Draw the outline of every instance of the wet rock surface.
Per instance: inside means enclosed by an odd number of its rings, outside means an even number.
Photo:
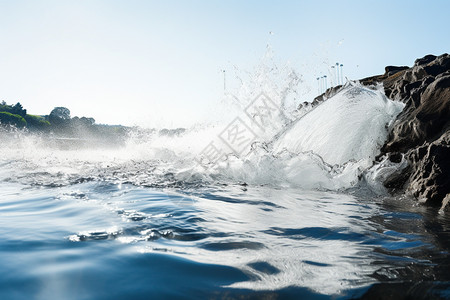
[[[442,201],[450,191],[450,178],[449,174],[450,170],[450,130],[449,130],[434,142],[427,143],[415,149],[410,150],[407,156],[413,167],[413,171],[409,180],[408,189],[416,197],[430,204],[437,205],[441,205]]]
[[[332,97],[338,93],[342,88],[344,86],[340,85],[336,85],[338,86],[328,88],[324,93],[314,98],[315,99],[311,102],[304,102],[300,104],[299,105],[297,109],[299,111],[303,109],[308,111],[309,110],[313,108]]]
[[[444,54],[439,56],[429,55],[416,60],[412,68],[404,67],[387,66],[383,75],[366,78],[361,80],[361,84],[370,85],[383,83],[386,95],[390,98],[404,102],[406,106],[393,125],[390,136],[382,149],[381,155],[388,155],[394,157],[400,153],[404,154],[410,165],[403,173],[396,178],[391,179],[389,188],[394,184],[396,188],[401,187],[401,190],[409,192],[423,202],[432,205],[441,206],[444,199],[450,192],[450,55]]]

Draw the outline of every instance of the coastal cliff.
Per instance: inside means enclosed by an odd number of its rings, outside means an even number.
[[[395,172],[382,183],[393,194],[401,194],[406,193],[412,195],[422,203],[433,206],[440,206],[444,208],[450,201],[450,55],[446,53],[439,56],[427,55],[422,58],[417,59],[412,67],[404,66],[386,66],[384,74],[370,77],[359,80],[361,84],[368,86],[374,86],[382,84],[387,97],[404,103],[405,107],[399,115],[391,128],[388,138],[381,150],[378,160],[386,156],[394,163],[400,163],[404,157],[409,165],[400,172]],[[313,102],[300,104],[298,110],[313,108],[338,93],[343,87],[339,85],[328,89],[322,94],[315,98]]]
[[[428,55],[415,61],[413,67],[403,67],[387,66],[384,74],[363,79],[359,82],[365,85],[371,85],[382,83],[387,97],[403,102],[406,106],[393,125],[388,139],[382,148],[380,156],[387,155],[394,162],[404,156],[410,165],[400,174],[388,178],[384,184],[392,193],[403,192],[410,193],[420,201],[430,205],[443,207],[448,203],[450,192],[450,55],[444,54],[439,56]]]

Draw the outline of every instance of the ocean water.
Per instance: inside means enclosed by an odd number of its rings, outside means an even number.
[[[170,134],[134,133],[123,146],[113,148],[94,143],[78,145],[76,140],[69,146],[66,141],[19,132],[0,132],[0,299],[330,299],[370,298],[382,295],[383,299],[419,298],[432,299],[450,299],[449,248],[450,217],[437,209],[420,206],[407,195],[392,197],[382,188],[381,179],[405,166],[404,162],[393,164],[386,160],[374,164],[374,159],[395,117],[403,108],[402,104],[386,99],[381,92],[350,83],[342,92],[312,110],[291,118],[277,118],[278,127],[265,132],[252,128],[257,138],[240,153],[231,152],[212,163],[197,158],[205,145],[223,132],[223,127],[199,127]]]

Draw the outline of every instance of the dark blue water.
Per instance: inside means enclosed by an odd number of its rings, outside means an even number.
[[[373,198],[360,193],[313,192],[296,189],[212,183],[203,186],[155,188],[100,179],[77,183],[54,185],[24,183],[8,175],[0,184],[0,299],[248,299],[252,298],[279,299],[315,299],[373,297],[399,299],[403,297],[436,299],[450,298],[449,249],[450,218],[432,209],[418,206],[409,198]]]

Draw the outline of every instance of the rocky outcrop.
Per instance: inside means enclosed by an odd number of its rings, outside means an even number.
[[[413,167],[411,175],[409,179],[408,190],[415,196],[421,200],[430,204],[441,206],[443,200],[450,192],[449,188],[450,184],[450,129],[438,139],[430,143],[426,143],[418,148],[410,150],[407,155],[408,159]]]
[[[344,86],[340,85],[336,85],[338,86],[331,87],[327,89],[324,93],[314,98],[315,99],[311,102],[304,102],[300,104],[299,105],[297,109],[298,110],[306,109],[309,110],[315,107],[319,104],[323,102],[337,94],[342,88]]]
[[[444,54],[440,56],[428,55],[415,61],[414,66],[410,68],[389,66],[385,69],[385,74],[363,79],[361,83],[367,85],[378,83],[383,83],[386,95],[392,99],[401,101],[406,104],[405,109],[398,117],[392,128],[390,136],[382,149],[382,155],[389,155],[389,157],[398,157],[399,153],[404,154],[410,165],[403,173],[396,178],[391,178],[388,187],[394,182],[396,187],[400,186],[425,203],[433,205],[442,205],[443,201],[450,192],[450,55]]]

